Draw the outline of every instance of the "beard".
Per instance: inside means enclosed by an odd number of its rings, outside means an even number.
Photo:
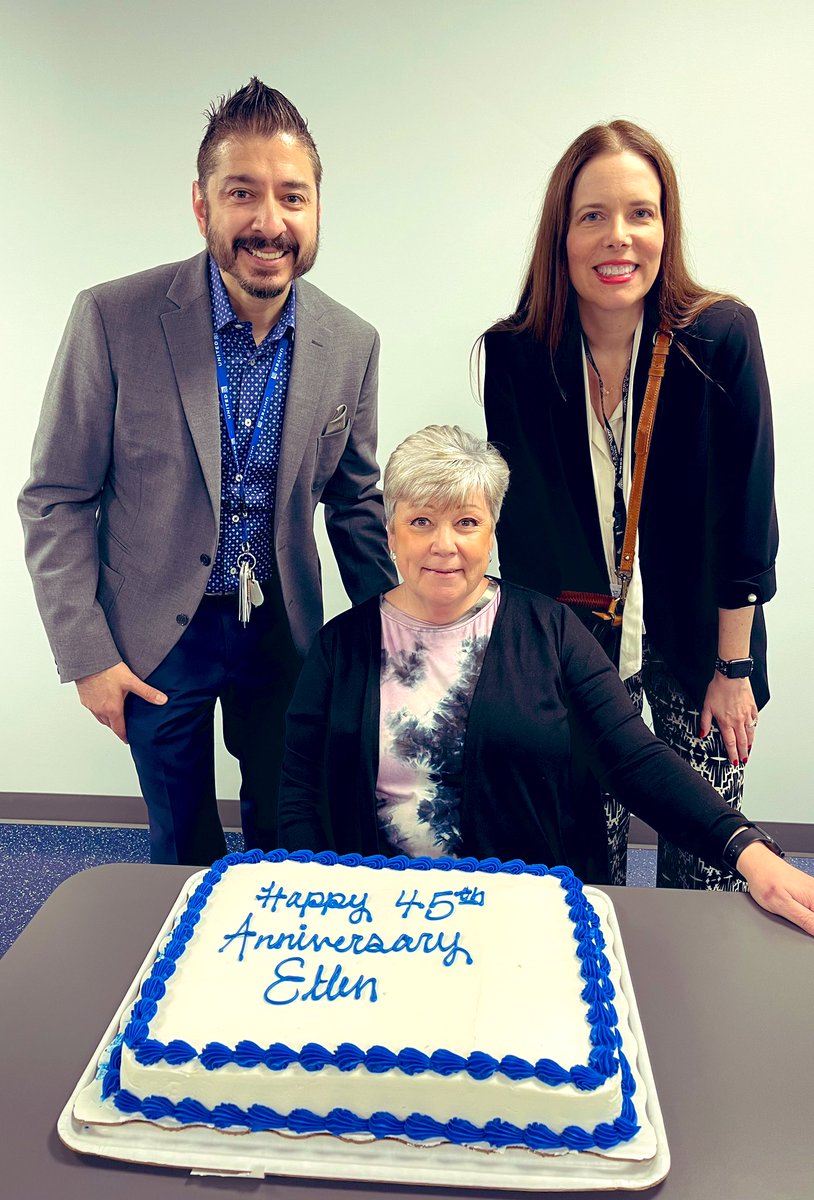
[[[312,242],[302,245],[285,233],[274,239],[267,239],[257,236],[235,238],[230,244],[209,221],[207,225],[206,241],[209,252],[220,270],[229,274],[248,295],[260,299],[273,299],[283,294],[294,280],[306,274],[313,266],[317,257],[319,242],[319,225]],[[291,253],[291,273],[288,281],[277,283],[264,283],[243,274],[238,267],[238,253],[241,249],[268,252],[279,251]]]

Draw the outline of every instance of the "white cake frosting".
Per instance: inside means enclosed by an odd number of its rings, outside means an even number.
[[[369,858],[277,853],[228,856],[207,873],[154,961],[104,1078],[104,1091],[122,1111],[148,1119],[223,1127],[384,1136],[498,1146],[522,1144],[539,1151],[603,1148],[623,1143],[637,1132],[631,1078],[616,1027],[613,990],[597,916],[570,870],[487,862]]]

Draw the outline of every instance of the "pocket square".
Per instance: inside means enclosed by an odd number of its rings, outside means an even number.
[[[347,405],[341,403],[336,409],[335,414],[326,425],[322,431],[322,435],[334,434],[343,430],[348,425],[348,414]]]

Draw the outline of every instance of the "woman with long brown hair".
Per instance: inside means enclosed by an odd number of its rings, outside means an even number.
[[[669,156],[654,136],[629,121],[589,128],[574,141],[553,170],[528,271],[515,312],[486,333],[485,405],[488,434],[510,463],[511,482],[497,535],[503,577],[555,597],[616,595],[635,442],[655,333],[661,328],[672,337],[649,454],[639,522],[638,552],[624,608],[618,666],[637,702],[645,689],[657,734],[707,778],[731,807],[740,809],[744,768],[752,749],[759,710],[768,700],[765,627],[761,606],[774,595],[777,530],[773,493],[773,447],[769,392],[755,315],[735,298],[706,290],[693,281],[685,263],[677,182]],[[657,881],[666,886],[735,889],[740,881],[660,841]],[[612,880],[624,883],[628,818],[610,796],[607,801]],[[577,614],[591,621],[589,610],[576,605]]]

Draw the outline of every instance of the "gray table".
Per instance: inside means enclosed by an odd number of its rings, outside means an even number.
[[[673,1165],[665,1182],[645,1193],[569,1193],[570,1197],[643,1195],[668,1200],[802,1200],[814,1195],[814,1134],[809,1081],[814,1072],[811,1031],[814,990],[814,939],[761,912],[746,896],[609,888],[618,914],[670,1144]],[[0,1196],[5,1200],[162,1200],[166,1197],[265,1196],[278,1200],[391,1196],[504,1198],[517,1193],[270,1179],[263,1181],[191,1177],[183,1171],[137,1166],[77,1155],[59,1142],[55,1122],[192,868],[115,864],[74,875],[57,889],[0,963]]]

